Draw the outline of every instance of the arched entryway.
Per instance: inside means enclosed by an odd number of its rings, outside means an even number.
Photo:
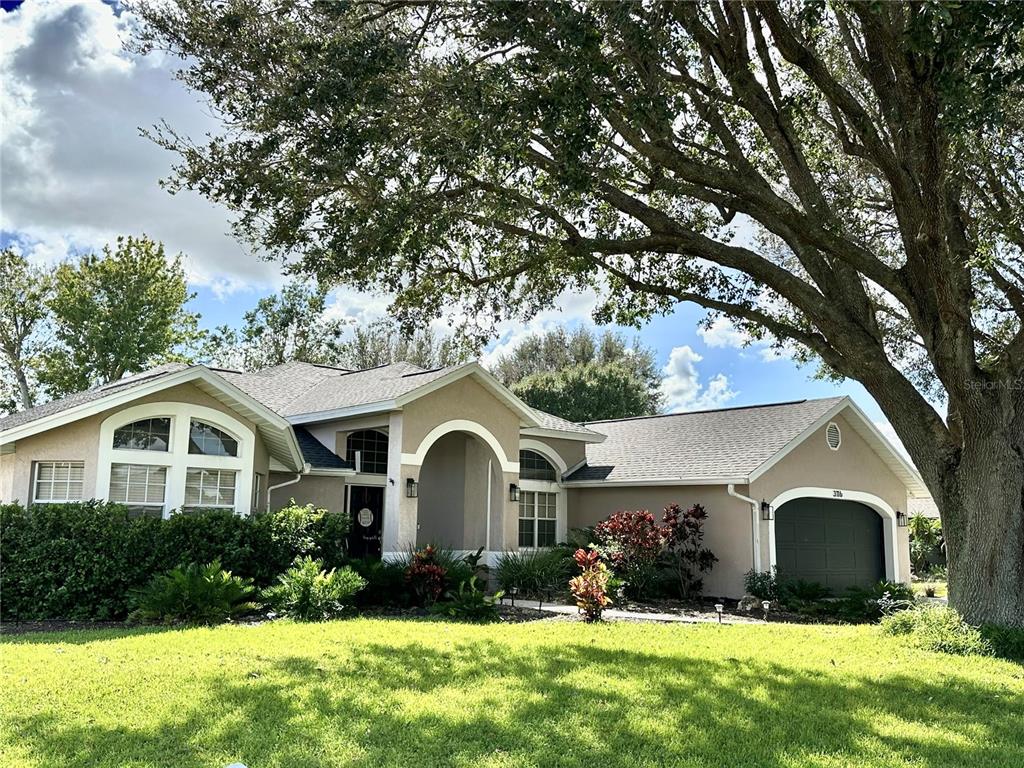
[[[416,543],[419,548],[431,544],[461,551],[474,551],[481,546],[489,550],[500,535],[503,515],[502,495],[502,470],[497,457],[487,442],[472,433],[454,430],[437,439],[425,453],[419,475]]]
[[[901,579],[896,543],[896,512],[883,500],[871,494],[856,491],[816,488],[796,488],[779,495],[771,504],[774,513],[769,533],[771,565],[777,568],[780,576],[825,584],[838,594],[850,586],[868,586],[882,579],[897,581]]]

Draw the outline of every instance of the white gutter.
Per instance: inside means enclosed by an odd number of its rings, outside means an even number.
[[[266,511],[270,512],[271,496],[271,492],[280,488],[288,486],[299,482],[303,476],[310,473],[311,469],[311,465],[308,463],[304,463],[301,472],[297,473],[293,479],[285,481],[281,483],[267,486],[267,494]]]
[[[727,494],[749,504],[751,509],[752,538],[753,558],[753,567],[755,572],[761,572],[760,530],[759,519],[759,503],[754,499],[736,492],[734,483],[727,484]]]

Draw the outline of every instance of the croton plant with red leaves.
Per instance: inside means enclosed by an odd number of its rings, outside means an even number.
[[[421,550],[414,552],[405,574],[405,579],[415,595],[419,604],[426,606],[432,605],[440,596],[444,588],[445,579],[447,572],[445,568],[437,562],[436,552],[433,547],[428,546]]]
[[[600,620],[604,608],[612,603],[607,593],[608,584],[611,574],[598,552],[592,549],[578,549],[574,555],[574,559],[581,569],[581,574],[571,579],[569,584],[570,590],[586,622],[595,622]]]

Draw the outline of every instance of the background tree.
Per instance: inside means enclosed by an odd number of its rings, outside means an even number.
[[[52,286],[49,273],[44,269],[31,266],[23,256],[11,249],[4,249],[0,254],[0,360],[3,372],[0,376],[0,409],[7,412],[32,407],[36,399],[35,364],[45,342],[44,330],[49,313],[47,303]]]
[[[466,332],[487,337],[493,318],[530,316],[569,290],[595,289],[604,299],[596,319],[629,325],[688,301],[729,317],[753,337],[796,345],[835,375],[858,379],[874,397],[918,466],[941,512],[950,565],[950,601],[971,620],[1024,626],[1024,329],[1024,227],[1021,223],[1024,4],[987,2],[871,3],[668,2],[592,3],[293,2],[279,8],[263,0],[140,2],[142,47],[159,46],[183,57],[183,81],[208,95],[226,130],[200,146],[167,128],[155,137],[183,157],[171,186],[195,188],[238,211],[238,233],[274,253],[300,253],[303,268],[329,281],[396,291],[395,312],[406,322],[447,314],[468,319]]]
[[[649,390],[633,369],[622,362],[597,363],[590,362],[556,370],[534,373],[512,384],[512,391],[531,406],[576,422],[656,414],[661,395]]]
[[[47,302],[53,319],[54,343],[43,353],[38,376],[50,396],[58,397],[111,381],[162,363],[188,360],[190,350],[201,336],[197,326],[198,316],[188,311],[185,305],[193,296],[188,289],[180,255],[168,261],[162,244],[143,237],[118,237],[114,247],[104,246],[102,256],[91,254],[59,266],[54,275],[54,289]]]
[[[588,326],[580,326],[570,332],[562,327],[532,334],[521,340],[509,351],[499,356],[492,367],[493,374],[508,387],[534,373],[555,372],[578,365],[618,363],[633,372],[636,378],[650,394],[649,413],[655,413],[661,404],[660,387],[661,379],[657,366],[654,350],[641,344],[637,338],[629,343],[623,334],[607,329],[598,334]]]
[[[468,361],[472,351],[453,337],[439,335],[429,327],[408,333],[392,320],[382,319],[364,326],[355,327],[351,337],[341,344],[337,358],[337,364],[351,369],[364,369],[404,361],[428,369],[456,365]]]
[[[211,333],[204,346],[202,358],[215,366],[251,371],[292,361],[331,365],[337,363],[342,336],[348,324],[343,320],[330,317],[326,312],[327,287],[303,281],[292,281],[276,294],[261,298],[253,309],[244,314],[241,329],[220,326]]]

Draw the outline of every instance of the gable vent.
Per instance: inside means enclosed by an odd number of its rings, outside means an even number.
[[[828,447],[832,450],[838,450],[841,444],[841,432],[839,427],[835,422],[831,422],[827,425],[826,432],[826,440]]]

